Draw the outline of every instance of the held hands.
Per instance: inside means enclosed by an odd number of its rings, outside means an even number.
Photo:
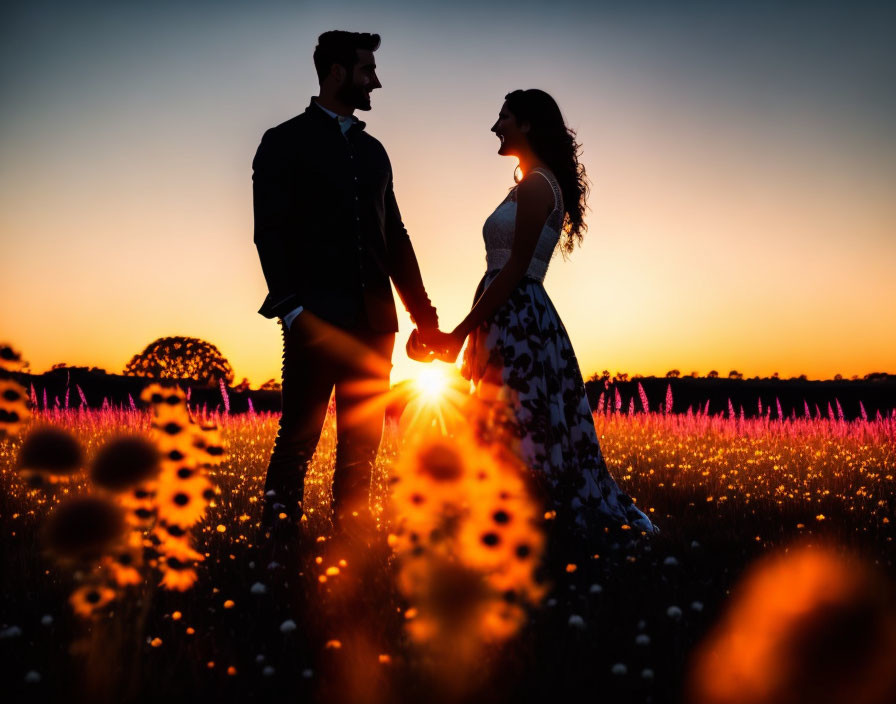
[[[425,362],[431,362],[436,359],[449,363],[455,362],[465,339],[454,333],[446,333],[434,328],[421,330],[417,329],[413,330],[407,342],[406,349],[408,356],[416,361]]]

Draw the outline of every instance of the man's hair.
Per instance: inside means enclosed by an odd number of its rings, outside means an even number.
[[[350,74],[357,61],[357,50],[376,51],[380,45],[380,36],[376,34],[352,32],[333,30],[320,35],[313,56],[314,64],[320,83],[329,75],[333,63],[343,66]]]

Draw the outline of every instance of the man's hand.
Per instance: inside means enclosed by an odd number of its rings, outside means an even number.
[[[438,352],[444,348],[445,338],[446,334],[441,331],[436,327],[419,329],[418,327],[419,342],[426,348]]]
[[[432,344],[433,348],[438,350],[437,354],[437,358],[448,363],[455,363],[466,338],[460,336],[457,332],[447,333],[436,331],[437,335],[433,340]]]
[[[409,357],[418,361],[430,362],[436,359],[449,363],[454,363],[463,344],[464,340],[452,333],[446,333],[434,328],[429,328],[424,330],[414,329],[407,343],[407,350]]]
[[[420,334],[418,329],[414,329],[408,339],[406,346],[406,353],[410,359],[421,362],[432,362],[436,357],[435,352],[426,348],[421,339]]]

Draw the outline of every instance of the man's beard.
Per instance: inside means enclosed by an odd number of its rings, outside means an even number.
[[[355,109],[365,111],[371,109],[369,94],[364,88],[348,81],[347,81],[337,91],[336,96],[342,103]]]

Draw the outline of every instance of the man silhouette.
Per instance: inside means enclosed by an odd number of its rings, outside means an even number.
[[[322,431],[331,392],[335,389],[337,421],[336,466],[332,486],[334,521],[339,530],[371,527],[368,504],[371,469],[381,438],[397,320],[390,277],[419,331],[420,341],[425,344],[437,329],[437,314],[425,291],[415,254],[397,207],[389,158],[381,143],[364,131],[365,125],[354,116],[355,110],[370,110],[370,92],[381,87],[373,55],[381,42],[378,34],[331,31],[320,35],[313,57],[321,89],[302,114],[264,132],[253,162],[254,238],[269,291],[259,313],[268,318],[279,318],[283,332],[282,417],[266,476],[262,526],[295,525],[301,517],[305,473]]]

